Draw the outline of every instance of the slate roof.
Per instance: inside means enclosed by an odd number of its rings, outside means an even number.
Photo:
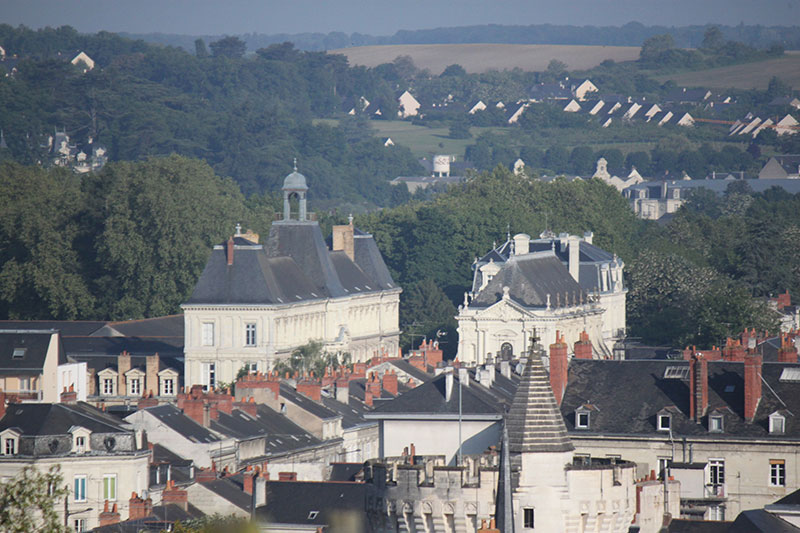
[[[233,265],[228,265],[227,248],[224,243],[214,247],[210,258],[187,304],[287,304],[300,301],[343,296],[395,288],[394,284],[371,236],[361,233],[354,238],[355,263],[342,252],[331,252],[326,245],[318,225],[311,222],[281,221],[273,224],[266,242],[262,246],[240,238],[234,239]]]
[[[470,302],[469,307],[489,307],[503,298],[503,287],[509,287],[509,295],[512,300],[526,307],[545,307],[547,303],[547,295],[550,294],[550,306],[557,307],[556,293],[562,296],[569,293],[571,299],[583,293],[583,289],[571,276],[560,260],[551,251],[511,257],[493,278]],[[562,305],[566,302],[562,299]]]
[[[129,337],[170,339],[179,338],[182,346],[184,334],[184,316],[181,314],[153,318],[136,320],[109,322],[102,328],[92,333],[92,336],[104,336],[107,328],[110,335],[119,334]]]
[[[206,428],[192,419],[185,415],[176,407],[170,404],[165,404],[145,409],[145,411],[155,417],[165,425],[193,442],[200,443],[209,443],[218,442],[220,439]]]
[[[689,418],[689,390],[688,379],[665,378],[667,368],[688,368],[688,362],[683,360],[596,361],[572,359],[569,366],[568,382],[561,408],[567,427],[573,434],[640,435],[664,434],[656,430],[656,414],[667,408],[672,415],[672,431],[674,435],[708,436],[716,440],[734,439],[742,437],[779,440],[800,438],[800,421],[795,417],[786,417],[786,434],[769,435],[768,416],[779,409],[800,413],[800,382],[780,381],[784,368],[800,368],[800,364],[776,363],[764,362],[761,375],[767,384],[763,387],[754,422],[744,420],[744,383],[742,363],[715,361],[708,362],[709,403],[706,417],[698,424]],[[586,404],[592,405],[589,429],[575,429],[575,409]],[[708,430],[707,415],[715,410],[724,415],[724,432],[710,434]]]
[[[250,511],[252,504],[252,495],[245,493],[243,489],[243,474],[235,474],[235,475],[200,483],[203,486],[234,505],[245,510]]]
[[[279,524],[300,524],[304,526],[324,526],[330,523],[333,513],[349,511],[360,514],[365,513],[366,503],[366,485],[362,483],[342,482],[307,482],[267,481],[266,486],[266,504],[256,509],[257,520]]]
[[[458,376],[454,375],[450,402],[446,401],[446,373],[441,374],[392,400],[377,403],[372,412],[364,415],[368,419],[378,419],[393,415],[443,415],[447,417],[458,416],[459,410],[459,394],[463,394],[461,405],[461,411],[463,416],[475,415],[480,416],[499,416],[502,412],[502,408],[488,393],[471,386],[459,386]]]
[[[352,428],[363,425],[370,422],[366,421],[363,416],[364,411],[348,404],[344,404],[332,398],[322,395],[322,404],[328,409],[335,412],[342,417],[342,428],[346,430]],[[360,404],[357,403],[354,405],[358,406]]]
[[[330,481],[356,481],[357,476],[364,471],[364,464],[360,463],[332,463],[331,466]]]
[[[100,527],[90,530],[96,533],[157,533],[170,530],[175,522],[179,521],[184,523],[190,520],[204,516],[203,512],[189,502],[187,512],[179,505],[173,504],[154,506],[152,511],[151,516],[135,520],[130,520]]]
[[[0,330],[0,374],[41,373],[45,364],[48,350],[54,330],[26,330]],[[62,345],[58,346],[57,352],[58,364],[66,361]],[[13,355],[17,352],[17,358]]]
[[[742,511],[728,529],[726,533],[796,533],[800,532],[800,528],[796,527],[782,519],[762,509]]]
[[[302,394],[297,392],[291,385],[282,381],[280,385],[280,395],[316,417],[322,419],[329,419],[336,418],[339,414],[321,404],[314,401]]]
[[[535,452],[566,452],[574,450],[550,385],[549,377],[538,354],[529,358],[506,419],[506,426],[508,431],[509,449],[510,453]]]
[[[131,431],[124,428],[119,420],[83,402],[72,404],[29,403],[8,405],[5,416],[0,420],[0,431],[10,428],[17,428],[23,435],[31,436],[66,435],[73,426],[80,426],[97,433],[127,433]]]
[[[107,322],[97,321],[43,321],[35,320],[31,321],[17,320],[2,320],[0,323],[0,330],[11,330],[15,329],[34,330],[55,330],[60,332],[62,337],[71,336],[88,336],[104,326]]]
[[[680,519],[676,519],[671,521],[667,529],[668,533],[725,533],[731,525],[730,522],[696,520]]]

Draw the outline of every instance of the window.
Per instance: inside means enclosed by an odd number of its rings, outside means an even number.
[[[78,519],[74,519],[73,523],[74,525],[74,530],[76,533],[80,533],[86,531],[86,519],[80,518]]]
[[[257,339],[256,336],[256,323],[248,323],[245,327],[245,346],[256,346]]]
[[[785,431],[785,417],[776,412],[771,414],[769,418],[769,432],[772,434],[783,434]]]
[[[202,378],[203,382],[207,390],[215,390],[216,380],[215,363],[203,363],[204,370]]]
[[[86,475],[79,475],[74,477],[74,491],[73,493],[75,502],[83,502],[87,501],[86,490]]]
[[[114,378],[102,378],[102,391],[103,395],[114,395]]]
[[[163,395],[167,395],[170,396],[175,394],[174,379],[170,378],[165,378],[162,380],[163,386]]]
[[[139,378],[132,378],[129,380],[128,395],[131,396],[137,396],[141,395],[141,382]]]
[[[16,442],[16,438],[4,438],[3,453],[6,455],[15,455],[17,449]]]
[[[21,391],[30,391],[32,390],[31,383],[31,378],[29,377],[22,377],[18,379],[20,384],[19,389]]]
[[[27,349],[28,348],[14,348],[13,351],[12,358],[15,359],[20,359],[24,357],[26,353]]]
[[[712,415],[709,419],[709,431],[714,432],[723,432],[723,415]]]
[[[710,460],[709,463],[710,483],[713,485],[721,485],[725,483],[725,477],[724,460]]]
[[[74,445],[76,454],[77,453],[85,453],[86,451],[86,437],[84,436],[76,436],[75,439],[75,445]]]
[[[590,422],[590,413],[587,411],[580,410],[576,412],[576,428],[585,428],[583,429],[589,428]]]
[[[657,417],[657,429],[660,431],[669,431],[671,428],[671,414],[659,414]]]
[[[770,486],[781,487],[786,487],[786,477],[785,460],[770,460]]]
[[[658,471],[659,479],[663,480],[665,475],[667,474],[667,470],[670,466],[671,458],[667,457],[658,457]]]
[[[210,322],[204,322],[202,325],[202,346],[214,346],[215,341],[214,334],[214,323]]]
[[[714,521],[725,521],[725,507],[720,505],[717,505],[709,507],[709,520]]]
[[[116,484],[117,478],[116,474],[107,474],[103,476],[103,496],[104,500],[115,501],[116,499]]]
[[[523,520],[524,528],[532,529],[535,527],[534,514],[534,508],[523,508]]]

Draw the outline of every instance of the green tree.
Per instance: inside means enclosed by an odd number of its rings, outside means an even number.
[[[700,48],[710,51],[716,52],[725,45],[725,40],[718,26],[711,26],[705,31],[702,43]]]
[[[448,358],[454,357],[457,350],[457,337],[455,316],[457,312],[455,307],[435,281],[431,279],[426,279],[405,287],[401,298],[400,317],[402,334],[401,339],[401,346],[406,350],[416,347],[423,337],[439,341],[442,348]]]
[[[594,171],[595,156],[594,152],[590,147],[584,146],[577,146],[571,152],[569,160],[570,172],[580,175],[590,174]]]
[[[203,39],[199,38],[195,40],[195,53],[196,57],[201,58],[205,58],[209,56],[207,48]]]
[[[257,533],[258,527],[250,520],[232,515],[228,516],[224,516],[219,514],[201,517],[183,522],[177,522],[170,533]],[[165,529],[161,533],[168,533]]]
[[[440,77],[449,77],[447,76],[456,77],[463,77],[467,75],[466,71],[461,65],[457,64],[451,64],[444,69]]]
[[[11,533],[58,533],[67,531],[58,512],[68,492],[64,485],[63,477],[60,472],[60,468],[57,464],[45,472],[29,466],[24,467],[16,476],[0,483],[0,531]]]
[[[211,43],[210,43],[209,47],[211,50],[212,56],[216,57],[237,58],[243,57],[247,48],[247,44],[236,36],[227,36],[219,40]]]
[[[674,48],[674,40],[671,34],[662,34],[651,37],[644,41],[640,53],[640,59],[644,62],[654,62],[660,60],[662,55],[666,52]]]

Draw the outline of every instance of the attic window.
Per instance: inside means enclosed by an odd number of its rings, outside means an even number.
[[[734,392],[735,388],[735,385],[731,385],[726,385],[724,389],[725,394],[726,393],[730,393]]]
[[[27,349],[28,348],[21,347],[23,348],[14,348],[12,356],[12,358],[16,359],[20,359],[24,357],[26,353]]]
[[[310,511],[308,515],[308,520],[312,520],[316,519],[319,513],[318,511]]]
[[[581,429],[588,429],[590,426],[590,413],[587,409],[580,408],[576,410],[575,421],[575,427]]]
[[[769,430],[770,434],[785,434],[785,417],[779,413],[775,412],[770,415],[769,420]]]
[[[670,366],[665,369],[664,374],[664,379],[687,379],[689,374],[689,366]]]
[[[715,432],[720,433],[724,431],[724,417],[721,415],[711,415],[709,418],[709,432]]]
[[[657,429],[660,431],[671,431],[671,415],[666,413],[662,414],[657,414]]]

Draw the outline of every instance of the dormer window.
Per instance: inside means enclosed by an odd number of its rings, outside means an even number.
[[[589,429],[590,425],[591,418],[589,409],[583,406],[582,406],[576,410],[575,415],[575,427],[578,429]]]
[[[90,451],[90,431],[85,428],[77,426],[73,426],[70,430],[72,434],[72,452],[76,454],[84,454]]]
[[[709,432],[715,432],[720,433],[724,431],[724,419],[723,415],[719,414],[714,414],[709,417]]]
[[[785,417],[779,412],[773,412],[769,417],[769,430],[770,434],[785,434]]]
[[[100,395],[105,396],[115,396],[117,393],[117,379],[118,375],[116,371],[110,368],[106,368],[98,373]]]
[[[75,452],[81,454],[86,452],[86,436],[76,436],[74,446]]]
[[[668,413],[659,413],[657,416],[657,429],[660,431],[670,431],[672,426],[672,415]]]
[[[16,431],[10,428],[0,433],[0,454],[7,456],[17,455],[19,452],[19,440],[20,434]]]

